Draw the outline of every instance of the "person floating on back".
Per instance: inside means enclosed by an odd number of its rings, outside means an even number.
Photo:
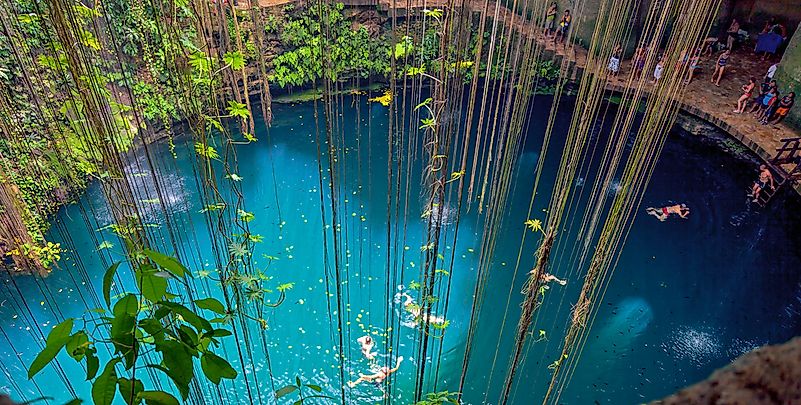
[[[381,367],[374,374],[367,375],[360,373],[358,379],[352,382],[348,382],[348,387],[353,388],[357,385],[363,382],[371,382],[375,384],[380,384],[390,375],[398,370],[400,365],[403,360],[403,356],[398,357],[396,365],[393,369],[386,366]]]
[[[659,208],[649,207],[645,210],[648,214],[654,216],[658,219],[663,222],[672,214],[676,214],[681,218],[685,219],[689,216],[690,210],[686,205],[682,203],[677,205],[667,206]]]
[[[765,164],[761,164],[759,168],[759,177],[755,182],[752,187],[752,193],[748,195],[753,198],[752,202],[758,202],[760,192],[768,186],[773,190],[775,189],[775,186],[772,174]]]

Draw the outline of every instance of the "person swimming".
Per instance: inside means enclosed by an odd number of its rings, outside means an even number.
[[[357,339],[357,341],[360,345],[362,354],[364,355],[366,359],[371,361],[375,358],[376,354],[375,352],[372,352],[373,346],[374,348],[375,343],[371,336],[366,335]]]
[[[395,294],[395,302],[399,303],[403,300],[403,308],[414,317],[415,322],[423,323],[427,322],[431,324],[440,326],[445,324],[445,319],[435,315],[431,315],[422,312],[421,307],[415,303],[414,299],[406,292],[399,292]],[[399,286],[399,289],[403,289],[403,286]]]
[[[394,368],[390,368],[386,366],[381,367],[374,374],[367,375],[360,373],[358,379],[354,381],[347,383],[350,388],[353,388],[357,385],[363,382],[372,382],[376,384],[380,384],[390,375],[397,371],[404,358],[401,355],[397,360],[396,366]]]
[[[547,284],[553,281],[554,281],[563,286],[566,285],[567,281],[566,280],[562,280],[553,275],[549,273],[544,273],[541,277],[540,276],[541,280],[544,284]],[[533,274],[536,270],[537,269],[532,269],[529,273],[529,274]]]
[[[645,210],[648,214],[654,216],[658,219],[663,222],[672,214],[675,214],[682,218],[686,219],[689,216],[690,210],[684,203],[680,204],[658,208],[649,207]]]

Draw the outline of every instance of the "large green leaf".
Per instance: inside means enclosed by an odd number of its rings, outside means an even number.
[[[237,117],[245,119],[250,116],[249,110],[247,108],[246,104],[240,103],[229,99],[226,109],[231,117]]]
[[[243,68],[245,63],[244,57],[241,52],[235,51],[229,51],[224,54],[223,59],[224,63],[230,66],[233,70],[239,70]]]
[[[210,352],[205,352],[201,358],[201,366],[204,373],[210,381],[216,384],[219,384],[222,378],[231,379],[236,378],[237,373],[227,360]]]
[[[280,398],[289,394],[297,390],[298,388],[297,386],[293,385],[288,385],[276,391],[275,395],[276,399],[280,399]]]
[[[138,379],[132,380],[122,377],[118,379],[118,387],[120,394],[125,402],[129,405],[137,404],[139,403],[138,396],[144,390],[144,386],[142,382]]]
[[[189,385],[194,376],[192,356],[187,348],[179,342],[171,340],[166,340],[162,342],[156,342],[156,350],[162,354],[163,358],[163,366],[170,372],[166,372],[175,383],[181,391],[183,396],[184,389],[187,393]]]
[[[99,368],[99,360],[96,354],[96,348],[89,348],[86,352],[86,365],[87,373],[86,380],[89,381],[95,377]]]
[[[165,270],[180,278],[184,278],[188,274],[192,275],[189,272],[177,259],[149,249],[145,249],[142,253],[146,256],[160,267]]]
[[[81,361],[85,355],[86,351],[90,345],[86,332],[81,330],[72,335],[66,344],[66,351],[71,357],[77,361]]]
[[[152,269],[143,269],[136,271],[135,275],[137,284],[144,298],[153,302],[159,301],[163,298],[167,291],[168,282],[165,278],[155,275],[156,271]]]
[[[103,296],[106,303],[107,307],[111,308],[110,299],[110,295],[111,285],[113,281],[115,275],[118,268],[121,263],[118,262],[111,265],[107,270],[104,275],[103,280]]]
[[[32,378],[54,359],[58,353],[67,343],[70,340],[73,326],[73,319],[69,318],[54,327],[48,335],[44,349],[39,353],[31,364],[28,371],[28,379]]]
[[[226,311],[224,305],[218,300],[214,298],[204,298],[206,299],[195,300],[194,302],[197,307],[204,309],[209,310],[221,315],[225,315]]]
[[[94,405],[111,405],[112,402],[116,394],[117,382],[118,381],[115,366],[120,362],[120,358],[112,358],[106,365],[103,371],[93,383],[91,393]]]
[[[159,304],[165,307],[167,307],[175,313],[179,315],[188,323],[194,327],[199,333],[201,330],[212,331],[213,329],[209,321],[201,317],[194,312],[180,304],[164,301],[159,302]]]
[[[154,368],[159,370],[165,373],[176,385],[183,399],[185,400],[188,398],[189,388],[188,384],[182,385],[184,383],[180,383],[179,378],[177,378],[172,371],[163,366],[159,365],[149,365],[146,367]]]
[[[132,368],[135,355],[138,349],[138,343],[135,338],[134,333],[139,306],[136,296],[132,294],[128,294],[115,303],[113,310],[114,317],[111,322],[111,339],[116,349],[116,352],[122,354],[125,360],[126,369]]]
[[[140,393],[139,397],[145,400],[146,405],[179,405],[179,401],[175,397],[168,393],[161,391],[145,391]]]

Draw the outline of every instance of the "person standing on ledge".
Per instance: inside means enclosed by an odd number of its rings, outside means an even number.
[[[733,19],[731,24],[727,32],[727,50],[732,50],[734,46],[739,34],[740,26],[737,20]]]
[[[765,164],[761,164],[759,170],[759,177],[752,187],[752,193],[748,196],[753,198],[752,202],[758,202],[758,198],[760,193],[765,187],[770,186],[771,190],[774,190],[775,188],[774,180],[772,174]]]
[[[727,49],[720,55],[717,61],[711,80],[712,83],[719,87],[721,78],[723,74],[729,58],[731,54],[731,50]],[[717,74],[717,80],[714,79]]]
[[[696,71],[700,69],[700,49],[695,50],[693,56],[689,60],[688,77],[684,84],[690,84],[695,76]]]
[[[548,9],[546,13],[545,24],[544,35],[547,40],[550,36],[555,34],[555,17],[557,13],[558,7],[556,2],[552,2]]]
[[[779,64],[780,63],[775,63],[769,67],[767,71],[763,81],[766,83],[768,83],[772,81],[775,74],[778,68]]]
[[[572,17],[570,14],[570,10],[565,10],[562,19],[560,20],[559,27],[554,38],[554,47],[556,47],[557,42],[563,43],[565,48],[567,45],[566,40],[569,32],[570,26],[572,22]]]

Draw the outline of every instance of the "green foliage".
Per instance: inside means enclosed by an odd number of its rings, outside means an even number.
[[[456,392],[442,391],[441,392],[431,393],[426,394],[425,399],[419,401],[414,405],[439,405],[450,404],[459,405],[458,397],[460,393]]]
[[[300,377],[296,376],[294,384],[289,384],[275,391],[275,395],[276,401],[286,396],[296,392],[298,393],[299,399],[293,402],[293,405],[301,405],[312,399],[324,399],[335,400],[335,398],[325,395],[319,394],[323,391],[321,386],[313,384],[303,383]],[[304,395],[304,390],[316,393],[316,394]]]
[[[101,311],[95,319],[81,319],[82,327],[73,333],[75,320],[68,319],[56,326],[49,334],[44,348],[29,366],[28,375],[31,379],[51,362],[62,349],[77,362],[85,362],[87,381],[92,381],[91,397],[94,404],[111,405],[119,392],[125,403],[130,405],[153,404],[179,404],[178,399],[166,392],[148,389],[141,380],[135,379],[135,371],[150,368],[162,372],[175,383],[182,398],[187,399],[190,385],[197,377],[195,371],[195,360],[199,361],[203,374],[210,381],[217,385],[224,379],[235,379],[238,374],[228,361],[214,353],[211,348],[219,345],[219,338],[232,335],[229,330],[213,328],[210,320],[181,304],[181,297],[169,292],[170,279],[185,282],[190,273],[177,259],[152,250],[145,249],[131,254],[132,260],[128,262],[136,282],[137,292],[123,294],[112,303],[109,297],[113,279],[119,272],[121,263],[116,263],[107,270],[103,282],[103,296],[112,313]],[[194,303],[198,308],[210,310],[216,314],[228,314],[224,307],[216,298],[196,299]],[[101,362],[96,355],[98,345],[106,346],[112,354],[111,358]],[[118,377],[121,370],[128,371],[132,377]],[[146,357],[139,355],[145,352],[151,353]]]
[[[283,26],[280,36],[282,44],[287,49],[272,60],[274,71],[272,80],[281,87],[292,86],[302,86],[323,77],[323,63],[331,64],[325,69],[331,80],[356,77],[366,78],[372,75],[386,76],[389,72],[389,57],[391,53],[387,44],[386,38],[372,38],[365,27],[354,30],[342,14],[343,4],[338,2],[334,7],[325,5],[320,13],[317,7],[308,8],[298,17],[289,19]],[[327,35],[321,35],[321,14],[324,18]]]

